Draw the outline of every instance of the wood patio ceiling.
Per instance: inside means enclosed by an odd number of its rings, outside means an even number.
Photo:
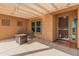
[[[10,15],[13,16],[25,18],[29,19],[34,17],[38,17],[49,13],[55,12],[62,9],[67,8],[78,4],[74,3],[0,3],[0,14]]]

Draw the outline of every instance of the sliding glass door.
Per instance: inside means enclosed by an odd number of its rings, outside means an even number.
[[[76,21],[78,20],[73,17],[72,20],[72,40],[76,40],[76,26],[77,22]]]
[[[57,30],[58,34],[58,39],[68,40],[68,16],[61,16],[63,17],[59,17],[58,20],[58,26]]]
[[[75,41],[76,41],[76,31],[77,19],[76,20],[73,16],[72,18],[72,21],[70,23],[72,24],[69,24],[73,27],[69,27],[68,25],[70,25],[68,24],[70,19],[68,19],[68,16],[60,16],[62,17],[58,17],[58,21],[57,30],[57,35],[58,39],[68,40]],[[70,31],[71,34],[69,34],[69,30],[71,30],[71,33]],[[72,36],[70,38],[70,40],[68,36]]]

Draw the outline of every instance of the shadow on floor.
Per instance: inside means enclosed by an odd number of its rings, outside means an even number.
[[[31,40],[29,40],[27,44],[30,44],[34,42],[38,42],[47,46],[49,46],[49,48],[41,49],[33,51],[26,52],[14,55],[12,56],[22,56],[30,54],[39,52],[51,49],[52,48],[59,50],[66,53],[74,56],[78,56],[79,54],[79,50],[78,49],[74,49],[70,47],[65,46],[54,43],[52,43],[52,42],[40,39],[35,38]]]
[[[30,54],[39,52],[51,49],[52,48],[45,48],[43,49],[35,50],[33,51],[25,52],[18,54],[12,56],[22,56]]]

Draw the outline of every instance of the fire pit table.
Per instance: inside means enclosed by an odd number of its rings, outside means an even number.
[[[16,34],[16,42],[20,44],[23,44],[27,42],[27,34]]]

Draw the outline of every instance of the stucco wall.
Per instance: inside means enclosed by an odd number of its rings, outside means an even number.
[[[34,35],[42,39],[53,41],[52,40],[53,35],[52,37],[53,34],[52,32],[53,30],[53,26],[52,28],[53,21],[52,23],[53,19],[52,21],[53,17],[51,14],[46,14],[48,15],[45,15],[41,17],[37,18],[40,19],[41,23],[41,32],[37,33],[33,33],[36,34]],[[35,20],[36,19],[31,19],[28,24],[29,31],[30,29],[31,31],[31,21]]]
[[[69,32],[69,36],[71,36],[71,25],[72,17],[75,16],[73,17],[77,18],[77,11],[75,10],[73,11],[65,12],[58,14],[52,15],[54,14],[48,14],[41,17],[37,18],[39,19],[40,18],[41,24],[42,25],[41,28],[41,32],[39,33],[35,33],[35,36],[40,37],[43,39],[53,41],[56,39],[57,39],[57,18],[60,16],[69,16],[69,28],[70,28]],[[29,22],[29,27],[27,28],[31,29],[31,21],[35,20],[33,19],[34,20],[30,19],[32,20]]]
[[[21,19],[21,18],[18,18],[10,16],[4,15],[0,15],[0,40],[3,39],[4,39],[15,36],[15,35],[19,29],[19,27],[17,25],[17,21]],[[10,26],[2,26],[2,21],[1,20],[4,19],[9,19],[10,21]],[[25,33],[27,30],[27,21],[24,19],[22,19],[23,21],[23,26]]]
[[[52,23],[53,19],[53,16],[49,14],[47,15],[42,16],[42,36],[44,39],[52,41],[53,33],[52,34],[53,29],[52,25],[53,27],[53,21]]]

